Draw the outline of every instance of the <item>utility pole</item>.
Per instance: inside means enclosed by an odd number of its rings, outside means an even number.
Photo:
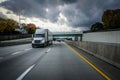
[[[21,14],[19,9],[18,13],[18,17],[19,21],[18,19],[19,27],[21,29],[22,29],[20,16]]]

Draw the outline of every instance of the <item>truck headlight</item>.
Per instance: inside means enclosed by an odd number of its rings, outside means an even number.
[[[34,40],[32,40],[32,43],[34,43]]]
[[[45,43],[45,40],[42,40],[41,43]]]

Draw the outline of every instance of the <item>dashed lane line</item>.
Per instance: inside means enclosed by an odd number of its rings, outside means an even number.
[[[25,51],[31,50],[33,48],[27,48],[29,49],[25,49]]]
[[[47,53],[52,49],[50,48],[45,52]]]
[[[25,76],[27,74],[34,68],[35,64],[31,66],[27,69],[27,70],[20,75],[16,80],[22,80]]]
[[[31,50],[33,48],[27,48],[29,49],[25,49],[22,51],[18,51],[11,54],[11,55],[15,55],[25,51]]]
[[[10,55],[15,55],[21,53],[21,51],[17,51],[19,52],[15,52]]]

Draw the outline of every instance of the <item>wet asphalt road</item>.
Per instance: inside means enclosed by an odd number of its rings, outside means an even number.
[[[77,55],[68,47],[66,46],[64,42],[54,42],[54,44],[44,48],[32,48],[30,44],[21,45],[4,47],[0,47],[0,80],[106,80],[105,78],[89,65]]]

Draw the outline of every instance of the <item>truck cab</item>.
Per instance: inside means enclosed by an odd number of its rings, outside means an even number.
[[[49,30],[47,29],[37,29],[35,32],[35,34],[33,34],[32,39],[32,45],[33,49],[35,47],[43,46],[44,47],[50,44],[51,42],[52,44],[52,36]]]

